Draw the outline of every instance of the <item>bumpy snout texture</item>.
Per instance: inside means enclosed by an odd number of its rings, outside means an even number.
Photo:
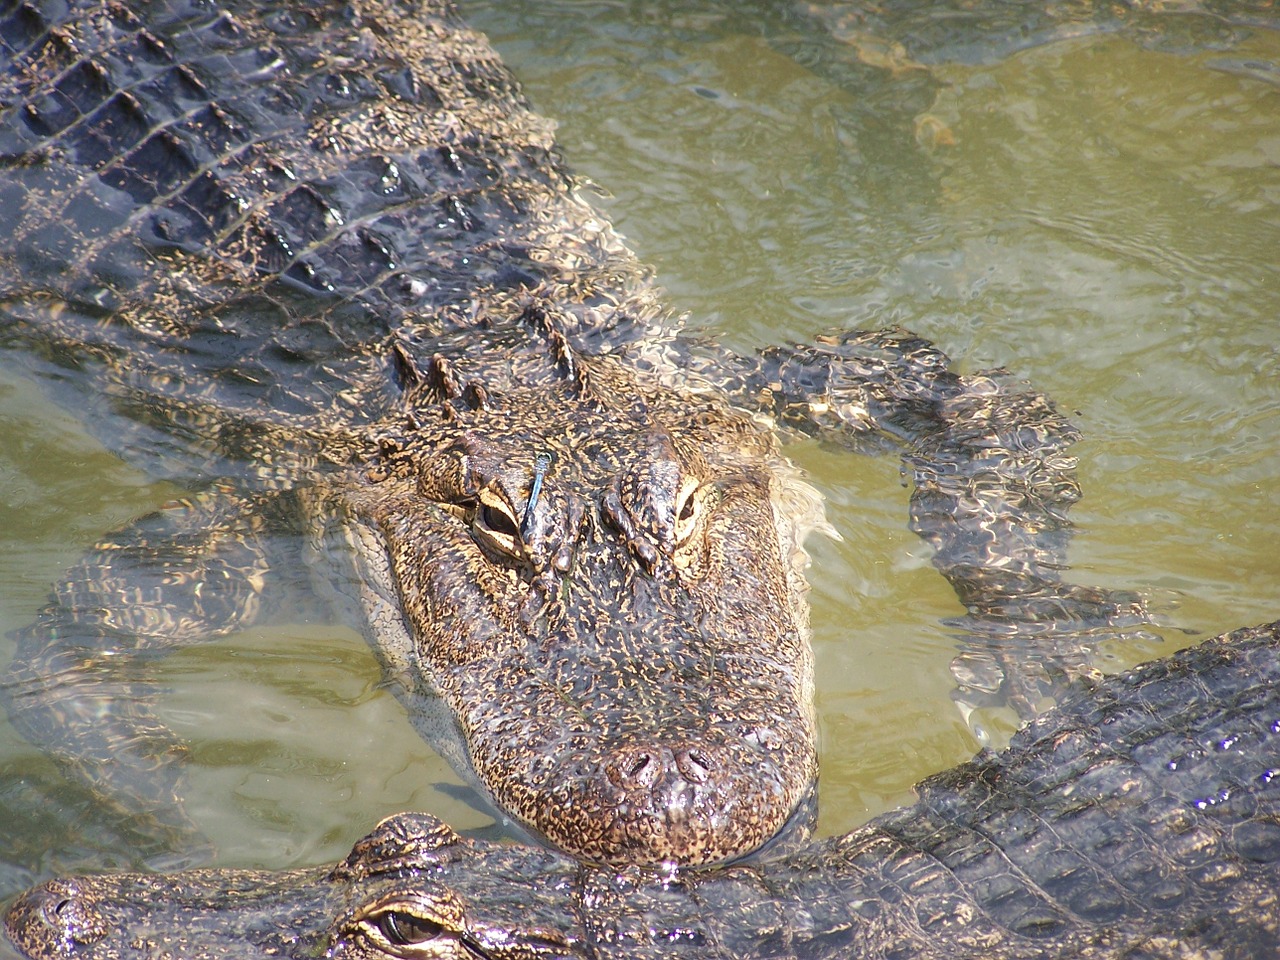
[[[573,831],[574,842],[596,859],[621,862],[665,860],[707,862],[725,859],[756,846],[779,831],[790,817],[804,785],[788,781],[772,760],[729,745],[713,745],[704,740],[693,746],[671,747],[653,744],[624,747],[605,757],[602,766],[580,778],[566,778],[563,805],[591,812],[588,829]],[[568,835],[572,827],[550,815],[543,829],[549,836]]]
[[[13,904],[6,919],[7,931],[14,942],[36,960],[48,957],[75,956],[76,952],[100,942],[108,935],[110,927],[91,899],[83,897],[75,880],[52,880],[27,892]]]
[[[762,845],[782,829],[811,790],[818,769],[807,673],[796,674],[790,666],[764,658],[699,658],[667,652],[668,662],[660,668],[622,656],[546,664],[548,675],[526,677],[502,704],[486,703],[464,715],[480,733],[470,740],[473,762],[498,803],[559,848],[587,861],[612,864],[711,863],[736,858]],[[488,683],[510,682],[520,667],[510,661],[471,666],[466,682],[478,691]]]

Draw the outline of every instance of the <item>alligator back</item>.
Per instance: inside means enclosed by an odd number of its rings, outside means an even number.
[[[804,904],[813,919],[808,930],[792,926],[788,956],[890,958],[1274,957],[1280,948],[1280,904],[1274,894],[1280,875],[1280,725],[1280,622],[1235,631],[1080,690],[1018,733],[1004,753],[989,753],[917,784],[918,802],[879,817],[865,827],[780,863],[778,871],[746,869],[721,892],[698,890],[701,900],[736,899],[747,889],[768,890],[775,904]],[[773,956],[708,914],[730,956]],[[779,912],[779,930],[786,930],[786,909]]]
[[[378,418],[398,394],[385,347],[402,324],[434,333],[473,322],[493,298],[545,284],[564,303],[585,301],[562,288],[590,289],[594,271],[609,269],[611,298],[624,297],[641,273],[604,223],[572,195],[552,147],[551,124],[532,113],[484,39],[455,23],[442,3],[282,8],[269,15],[237,17],[236,8],[182,1],[157,4],[80,3],[48,13],[43,5],[19,4],[0,25],[0,217],[9,226],[0,247],[0,331],[37,344],[55,364],[91,368],[113,411],[140,421],[156,421],[202,450],[247,459],[269,447],[279,451],[281,430],[293,441]],[[381,28],[395,21],[395,43]]]
[[[88,2],[49,18],[27,3],[4,19],[0,209],[16,226],[0,251],[12,269],[0,286],[0,329],[54,363],[79,368],[82,394],[109,422],[113,447],[128,423],[153,433],[123,444],[220,480],[192,503],[144,520],[99,546],[55,591],[55,604],[20,638],[10,714],[30,740],[53,745],[125,809],[161,810],[164,834],[185,830],[166,807],[180,789],[137,732],[154,720],[133,702],[99,716],[73,708],[96,688],[84,649],[129,653],[208,640],[269,615],[290,566],[322,571],[320,589],[365,629],[414,719],[510,813],[569,850],[594,859],[719,860],[763,844],[797,812],[802,826],[817,769],[801,536],[819,513],[814,494],[778,456],[775,439],[718,395],[677,388],[619,355],[661,315],[644,270],[574,191],[551,149],[551,124],[532,115],[486,41],[455,22],[443,3],[372,2],[283,9],[269,3],[123,5]],[[50,682],[66,665],[86,692],[78,699]]]

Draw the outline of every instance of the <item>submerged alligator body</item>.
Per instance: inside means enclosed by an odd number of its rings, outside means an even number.
[[[18,900],[6,920],[10,938],[32,958],[248,957],[733,958],[1154,958],[1270,958],[1280,951],[1280,743],[1280,622],[1233,633],[1078,691],[1018,734],[1004,753],[984,756],[919,784],[918,801],[849,834],[755,863],[669,874],[634,867],[621,871],[585,866],[542,849],[465,841],[428,815],[402,814],[385,820],[337,866],[278,873],[204,870],[174,876],[112,875],[54,880]]]
[[[0,212],[10,227],[0,248],[0,339],[36,358],[50,382],[147,467],[199,492],[102,540],[55,588],[52,603],[22,632],[4,691],[14,725],[100,791],[128,822],[132,844],[170,849],[190,843],[175,741],[155,717],[148,665],[158,652],[224,635],[270,615],[298,570],[346,562],[315,577],[319,594],[362,624],[413,719],[505,812],[568,853],[596,863],[717,862],[756,848],[803,810],[817,774],[802,537],[823,522],[818,497],[785,461],[765,418],[851,446],[900,445],[914,485],[910,520],[967,606],[970,636],[1000,668],[1001,697],[1025,713],[1081,671],[1097,634],[1143,621],[1136,599],[1065,583],[1066,510],[1078,495],[1067,447],[1077,434],[1042,396],[985,375],[959,377],[934,347],[904,332],[849,334],[744,358],[678,335],[647,273],[574,189],[553,149],[549,125],[531,112],[493,51],[441,4],[211,5],[180,2],[129,7],[120,3],[16,4],[0,19]],[[1018,637],[1016,659],[999,646],[1002,636]]]

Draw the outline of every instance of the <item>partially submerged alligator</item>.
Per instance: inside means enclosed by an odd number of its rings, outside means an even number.
[[[31,958],[216,958],[283,957],[696,958],[1064,958],[1272,958],[1280,946],[1280,622],[1235,632],[1080,690],[1015,736],[1005,753],[980,757],[918,785],[919,800],[844,836],[752,863],[673,874],[633,867],[619,871],[583,865],[545,850],[466,841],[430,815],[402,814],[387,819],[335,866],[278,873],[205,870],[171,876],[111,875],[53,880],[20,898],[5,921],[11,940]]]
[[[564,174],[546,122],[532,114],[493,51],[439,3],[368,2],[287,8],[177,3],[16,4],[0,23],[0,213],[9,227],[0,250],[0,338],[40,359],[49,381],[146,466],[200,492],[101,541],[56,588],[51,605],[23,632],[4,690],[14,725],[89,781],[129,819],[139,843],[186,844],[176,744],[152,713],[147,664],[156,652],[230,633],[268,615],[297,570],[345,561],[346,570],[318,570],[319,590],[361,622],[413,717],[506,812],[573,856],[612,863],[716,862],[759,847],[803,807],[817,774],[802,537],[823,522],[818,497],[784,460],[764,418],[851,445],[901,445],[914,485],[911,520],[967,606],[974,642],[988,644],[1003,697],[1025,714],[1087,664],[1088,633],[1142,622],[1139,601],[1063,582],[1067,508],[1078,495],[1067,447],[1077,434],[1042,396],[986,375],[959,377],[934,347],[904,332],[850,334],[743,358],[677,335],[650,278]],[[999,643],[1018,634],[1016,657]]]

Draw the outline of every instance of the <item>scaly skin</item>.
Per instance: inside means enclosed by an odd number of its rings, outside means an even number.
[[[1279,623],[1242,630],[1082,689],[1016,735],[1006,752],[980,757],[918,785],[918,801],[852,832],[787,854],[728,867],[674,872],[589,868],[547,851],[464,840],[426,814],[400,814],[383,822],[336,867],[286,872],[196,871],[171,877],[112,875],[55,880],[22,896],[5,921],[11,940],[30,957],[93,960],[156,958],[330,957],[339,960],[402,958],[912,958],[1246,958],[1273,957],[1280,946],[1280,791],[1275,778],[1280,766],[1280,627]]]
[[[1144,619],[1140,602],[1064,583],[1067,507],[1078,496],[1067,448],[1077,434],[1041,395],[982,376],[958,377],[934,347],[901,331],[854,335],[744,358],[677,336],[654,285],[604,220],[576,195],[549,135],[491,49],[441,4],[380,1],[287,8],[278,5],[82,2],[65,8],[20,4],[0,20],[0,219],[0,339],[28,351],[115,449],[198,493],[101,540],[55,588],[51,604],[23,632],[1,693],[16,727],[93,787],[119,813],[128,845],[150,851],[192,848],[182,805],[181,746],[156,718],[150,664],[158,652],[222,636],[270,616],[280,596],[317,572],[320,592],[363,627],[414,720],[502,810],[571,855],[604,863],[713,863],[749,852],[804,815],[817,771],[802,538],[823,521],[818,498],[783,458],[767,417],[855,446],[871,435],[901,446],[915,486],[912,519],[971,612],[964,624],[994,674],[981,683],[1025,714],[1089,665],[1087,651],[1101,639]],[[540,499],[531,498],[537,462],[544,466]],[[997,640],[1019,633],[1015,658]]]
[[[158,469],[225,482],[100,544],[56,589],[54,605],[21,635],[10,708],[15,724],[74,768],[166,846],[187,845],[171,738],[150,713],[144,665],[147,652],[218,636],[270,614],[273,579],[316,558],[350,557],[325,588],[364,625],[413,715],[437,736],[457,725],[462,743],[442,748],[507,812],[570,853],[597,860],[701,862],[729,857],[768,840],[809,796],[816,773],[810,657],[799,541],[819,510],[777,452],[776,441],[717,396],[695,397],[612,357],[661,319],[653,291],[633,258],[573,192],[550,147],[549,125],[529,111],[493,52],[438,3],[291,13],[181,5],[151,9],[87,3],[53,24],[28,7],[8,17],[5,210],[17,223],[3,253],[14,267],[0,286],[8,337],[60,364],[79,366],[84,387],[104,392],[104,429],[169,433]],[[535,456],[554,454],[536,510],[528,502]],[[424,716],[441,697],[452,717]]]

